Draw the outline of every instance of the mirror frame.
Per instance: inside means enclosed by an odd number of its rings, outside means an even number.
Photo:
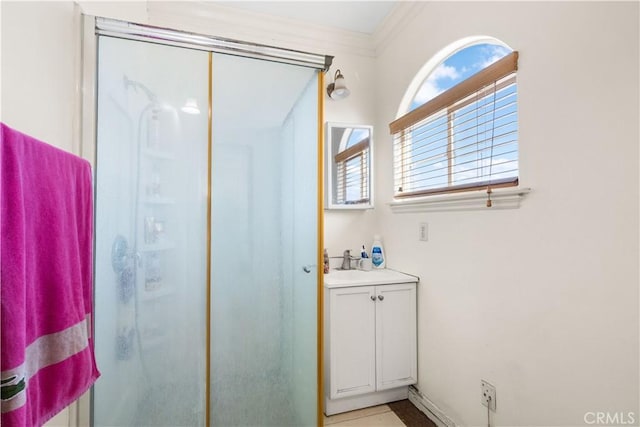
[[[345,210],[353,210],[372,209],[374,206],[374,191],[373,179],[374,164],[373,166],[374,150],[373,126],[369,125],[354,124],[350,123],[326,122],[325,135],[325,209]],[[337,153],[333,150],[332,131],[335,128],[350,128],[365,129],[369,131],[369,201],[364,203],[350,204],[338,204],[333,202],[335,192],[333,174],[336,166],[334,159]]]

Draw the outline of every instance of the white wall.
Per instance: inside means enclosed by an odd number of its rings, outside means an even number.
[[[332,83],[335,70],[340,69],[351,92],[350,96],[344,100],[336,101],[325,95],[325,121],[365,125],[373,125],[376,111],[375,94],[376,83],[374,66],[375,62],[373,57],[358,55],[336,54],[333,65],[325,77],[325,85]],[[369,249],[375,232],[375,221],[377,209],[371,210],[325,210],[325,246],[328,250],[330,256],[341,256],[345,249],[352,249],[352,253],[358,254],[363,243]],[[376,128],[373,132],[374,151],[378,149],[384,141],[385,135]]]
[[[77,50],[79,29],[73,2],[21,2],[3,1],[0,6],[2,10],[2,47],[2,92],[1,101],[2,121],[10,126],[65,150],[72,151],[74,144],[74,116],[76,107],[76,82],[79,54]]]
[[[486,424],[486,409],[480,405],[479,384],[481,377],[497,386],[496,425],[584,425],[583,416],[588,411],[635,412],[635,423],[639,423],[638,350],[638,188],[638,3],[557,2],[430,2],[383,48],[375,67],[386,83],[377,89],[376,219],[384,236],[389,266],[419,275],[419,389],[459,425]],[[518,210],[406,214],[392,213],[383,203],[392,199],[392,154],[390,137],[381,138],[413,76],[432,55],[454,41],[470,35],[487,35],[499,38],[520,52],[518,78],[521,185],[534,189]],[[429,222],[429,242],[418,242],[418,222]]]

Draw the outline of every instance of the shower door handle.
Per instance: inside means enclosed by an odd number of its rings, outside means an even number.
[[[303,271],[308,274],[309,273],[310,273],[312,268],[316,267],[316,265],[306,265],[302,267]]]

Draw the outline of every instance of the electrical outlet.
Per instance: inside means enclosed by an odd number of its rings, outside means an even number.
[[[419,228],[419,240],[422,241],[428,241],[428,223],[420,223]]]
[[[482,405],[487,407],[491,410],[495,412],[496,410],[496,390],[494,386],[484,380],[481,380],[481,401]]]

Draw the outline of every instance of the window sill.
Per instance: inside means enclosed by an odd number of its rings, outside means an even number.
[[[467,193],[448,194],[419,197],[413,198],[409,200],[395,200],[388,203],[393,213],[412,213],[442,211],[466,211],[516,209],[520,207],[520,202],[531,190],[531,188],[512,188],[510,189],[497,189],[493,190],[491,196],[492,204],[491,208],[486,207],[487,193],[480,190]]]

